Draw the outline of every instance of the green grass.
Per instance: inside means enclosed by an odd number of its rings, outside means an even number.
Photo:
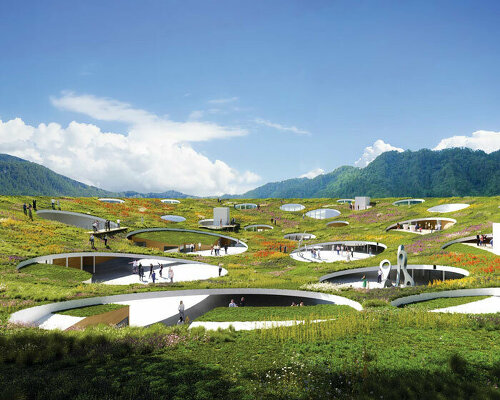
[[[101,314],[123,308],[128,306],[116,304],[101,304],[97,305],[75,308],[57,312],[56,314],[68,315],[72,316],[81,317],[87,317]]]
[[[358,312],[349,306],[337,305],[316,305],[314,306],[292,307],[240,307],[236,308],[222,307],[215,308],[197,319],[197,321],[214,321],[218,322],[227,321],[262,321],[291,320],[302,320],[332,318],[350,313]]]
[[[484,299],[491,296],[469,296],[471,297],[440,298],[408,304],[401,308],[424,310],[431,310],[449,307],[456,306]]]
[[[202,245],[214,245],[218,241],[218,237],[210,235],[186,232],[164,231],[158,232],[148,232],[142,233],[137,235],[136,238],[143,238],[157,241],[162,242],[166,244],[177,245],[189,244],[194,243],[197,247],[198,243],[202,243]]]

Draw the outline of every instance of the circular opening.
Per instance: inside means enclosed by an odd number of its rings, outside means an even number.
[[[407,206],[424,203],[426,201],[423,199],[402,199],[404,200],[400,200],[393,202],[393,205],[397,206],[404,205],[409,205]]]
[[[284,204],[280,206],[280,209],[284,211],[291,212],[300,211],[304,209],[306,207],[302,205],[294,203],[290,203],[288,204]]]
[[[342,286],[359,288],[363,287],[362,277],[365,276],[367,281],[367,288],[383,288],[383,282],[378,283],[378,276],[379,266],[358,268],[340,271],[325,275],[320,278],[320,282],[325,281]],[[461,279],[469,274],[466,270],[459,268],[435,265],[413,265],[411,264],[406,266],[409,275],[413,277],[416,286],[427,285],[431,282],[437,281],[456,279]],[[388,285],[395,285],[397,274],[397,265],[392,265],[388,277],[389,280]],[[404,280],[404,274],[401,272],[401,280]]]
[[[345,221],[333,221],[326,224],[327,227],[343,227],[349,225],[349,222]]]
[[[447,229],[454,225],[457,221],[455,219],[447,218],[420,218],[416,219],[401,221],[395,224],[390,225],[385,231],[394,230],[405,232],[417,233],[422,234],[426,234]]]
[[[175,215],[164,215],[160,217],[162,218],[161,219],[172,222],[182,222],[186,220],[187,219],[181,216]]]
[[[98,200],[102,202],[109,203],[124,203],[125,201],[120,199],[108,198],[99,198]]]
[[[355,200],[353,199],[341,199],[337,200],[337,203],[341,204],[345,204],[347,203],[349,204],[354,203]]]
[[[258,207],[257,204],[251,203],[245,203],[241,204],[237,204],[234,206],[236,209],[243,210],[250,209],[254,209]]]
[[[248,231],[255,231],[259,232],[261,231],[270,230],[274,229],[274,227],[270,225],[260,224],[261,225],[257,224],[253,225],[249,225],[243,228]]]
[[[317,237],[313,234],[309,233],[292,233],[284,235],[284,239],[299,241],[302,240],[309,240],[314,239]]]
[[[335,242],[316,243],[308,245],[305,245],[298,249],[293,251],[290,256],[296,260],[300,261],[309,262],[329,263],[341,261],[355,261],[375,256],[383,252],[387,248],[384,244],[375,242],[359,241],[337,241]]]
[[[429,212],[433,212],[444,213],[458,211],[466,208],[470,206],[469,204],[462,203],[458,203],[454,204],[445,204],[432,207],[427,210]]]
[[[161,202],[167,204],[179,204],[180,202],[179,200],[173,199],[162,199]]]
[[[325,208],[323,209],[318,209],[306,212],[306,216],[307,216],[311,218],[318,219],[327,219],[334,218],[340,215],[341,214],[338,210]]]

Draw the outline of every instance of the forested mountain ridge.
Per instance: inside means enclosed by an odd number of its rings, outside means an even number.
[[[383,153],[365,168],[342,166],[330,173],[318,176],[312,179],[299,178],[266,184],[237,197],[246,198],[292,198],[353,197],[357,195],[365,195],[373,197],[397,197],[401,196],[422,197],[475,196],[491,196],[500,194],[500,151],[487,154],[483,151],[464,148],[455,148],[438,151],[426,150],[398,152],[394,151]]]

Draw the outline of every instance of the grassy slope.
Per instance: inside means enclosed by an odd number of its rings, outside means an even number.
[[[349,398],[369,398],[382,395],[386,398],[492,398],[493,385],[498,384],[499,343],[498,318],[484,321],[479,317],[442,317],[425,312],[413,326],[404,326],[405,311],[384,307],[339,317],[330,325],[322,325],[322,333],[311,327],[243,333],[214,333],[206,339],[189,337],[172,348],[161,348],[159,336],[170,335],[171,328],[159,328],[158,332],[101,328],[82,333],[60,334],[5,327],[8,314],[19,309],[49,302],[83,297],[143,291],[193,288],[254,287],[299,288],[304,284],[316,282],[320,275],[340,269],[376,265],[385,257],[395,264],[397,247],[401,242],[407,245],[410,263],[444,264],[465,268],[471,272],[471,277],[429,287],[370,291],[345,290],[339,294],[362,301],[391,298],[423,291],[499,285],[500,258],[490,253],[458,245],[441,252],[441,244],[474,231],[491,232],[490,221],[497,221],[500,198],[430,199],[421,206],[393,207],[391,199],[381,199],[373,210],[352,212],[345,206],[336,206],[350,225],[344,228],[325,228],[326,222],[302,217],[302,213],[286,213],[279,210],[280,200],[262,200],[260,210],[230,211],[241,224],[270,223],[270,218],[283,217],[274,230],[263,232],[242,231],[234,235],[249,244],[247,253],[222,259],[229,276],[201,282],[161,286],[118,286],[81,284],[90,276],[82,271],[47,265],[30,266],[16,273],[15,266],[20,259],[51,253],[88,250],[88,237],[83,230],[40,219],[30,223],[22,213],[22,204],[30,197],[0,197],[0,321],[4,335],[0,335],[0,376],[10,385],[2,385],[2,398],[32,398],[28,394],[38,391],[38,398],[66,398],[80,394],[82,398],[156,398],[168,394],[172,398],[326,398],[338,388]],[[169,226],[196,229],[198,219],[209,216],[217,201],[206,199],[184,200],[178,205],[164,205],[153,199],[128,199],[124,205],[103,204],[94,199],[62,198],[62,209],[90,213],[114,220],[119,219],[132,229]],[[298,231],[314,232],[318,241],[353,239],[378,241],[388,245],[388,250],[375,258],[350,263],[320,264],[300,263],[277,251],[280,243],[291,247],[293,243],[282,239],[284,234]],[[468,202],[472,207],[446,215],[459,221],[451,230],[424,236],[383,231],[388,224],[418,216],[428,216],[427,207],[448,202]],[[111,250],[163,254],[159,251],[132,246],[121,234],[110,240]],[[330,199],[296,200],[306,206],[304,212],[334,202]],[[159,217],[168,213],[183,215],[188,221],[178,224],[165,223]],[[50,207],[50,198],[38,198],[39,208]],[[425,386],[410,378],[416,374],[424,378]],[[196,257],[201,261],[216,263],[221,259]],[[71,336],[82,335],[82,344]],[[73,379],[76,373],[80,378],[78,384]],[[181,332],[177,335],[195,335]]]
[[[114,304],[102,304],[96,305],[69,309],[62,311],[56,313],[58,314],[67,315],[79,317],[87,317],[102,314],[107,312],[116,310],[127,306],[124,305]]]

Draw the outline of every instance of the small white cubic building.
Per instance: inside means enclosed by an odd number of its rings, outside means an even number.
[[[354,204],[355,210],[364,210],[369,208],[371,199],[369,198],[371,197],[363,196],[357,196],[356,195]]]
[[[493,223],[493,252],[498,255],[500,255],[500,223]]]
[[[216,226],[222,226],[229,225],[230,223],[230,212],[229,207],[217,207],[213,209],[213,225]]]

